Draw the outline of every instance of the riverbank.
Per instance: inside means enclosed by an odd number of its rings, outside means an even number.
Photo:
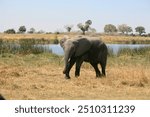
[[[63,35],[68,35],[70,37],[78,36],[80,34],[76,34],[70,33],[71,34],[66,33],[68,34],[0,34],[0,39],[5,40],[10,40],[8,41],[12,40],[15,41],[13,40],[28,39],[34,39],[38,41],[36,42],[47,43],[45,44],[49,43],[53,43],[55,39],[58,39],[59,40],[65,36]],[[87,35],[85,36],[89,36],[97,38],[102,40],[106,43],[117,43],[132,44],[150,44],[150,37],[133,36],[125,36],[113,35],[115,36],[105,35],[96,34],[94,35]],[[42,41],[39,41],[40,40]]]
[[[125,53],[118,56],[109,56],[108,59],[107,70],[106,68],[107,78],[95,79],[95,73],[92,67],[88,64],[84,63],[81,69],[81,75],[78,79],[74,77],[74,66],[71,72],[71,79],[67,81],[62,73],[64,64],[61,56],[53,55],[48,53],[36,54],[29,54],[25,55],[19,54],[18,55],[10,54],[5,53],[4,56],[0,55],[0,93],[7,99],[34,99],[32,100],[39,99],[150,99],[150,55],[149,50],[141,54],[135,54]]]

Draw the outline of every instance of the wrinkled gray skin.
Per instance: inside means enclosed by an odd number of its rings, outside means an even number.
[[[64,51],[65,69],[64,67],[63,73],[65,74],[65,78],[69,79],[70,78],[69,73],[72,67],[75,63],[76,61],[76,66],[75,75],[77,78],[80,74],[80,68],[83,62],[83,61],[88,62],[94,67],[96,73],[96,77],[105,76],[105,71],[107,59],[107,47],[102,41],[98,40],[89,39],[80,37],[79,38],[71,39],[65,39],[65,38],[60,40],[60,44]],[[98,68],[98,64],[100,64],[102,69],[102,75]]]

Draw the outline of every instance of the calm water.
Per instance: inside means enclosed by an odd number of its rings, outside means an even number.
[[[130,48],[131,49],[145,47],[150,47],[150,44],[133,44],[135,45],[131,44],[107,44],[107,47],[112,50],[114,54],[117,54],[120,49],[125,48]],[[39,45],[45,48],[43,49],[50,50],[54,53],[58,55],[63,55],[64,54],[63,50],[59,44],[58,45],[54,44],[49,44],[45,45]]]

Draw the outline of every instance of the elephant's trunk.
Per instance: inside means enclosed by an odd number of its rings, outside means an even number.
[[[70,59],[72,56],[74,52],[73,51],[69,51],[72,49],[65,48],[64,52],[65,50],[64,54],[65,53],[64,57],[65,63],[65,67],[63,73],[65,74],[68,67],[70,63],[70,61],[69,63]],[[71,47],[70,46],[70,48],[71,48]]]

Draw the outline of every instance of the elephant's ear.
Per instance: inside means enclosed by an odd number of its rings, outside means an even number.
[[[60,45],[64,50],[64,43],[65,43],[67,39],[65,38],[64,38],[60,40]]]
[[[81,56],[87,52],[87,50],[88,52],[91,46],[91,44],[89,40],[82,38],[76,41],[74,41],[75,49],[75,56],[78,57],[76,56]]]
[[[76,49],[79,45],[79,42],[77,41],[73,41],[73,44]]]

